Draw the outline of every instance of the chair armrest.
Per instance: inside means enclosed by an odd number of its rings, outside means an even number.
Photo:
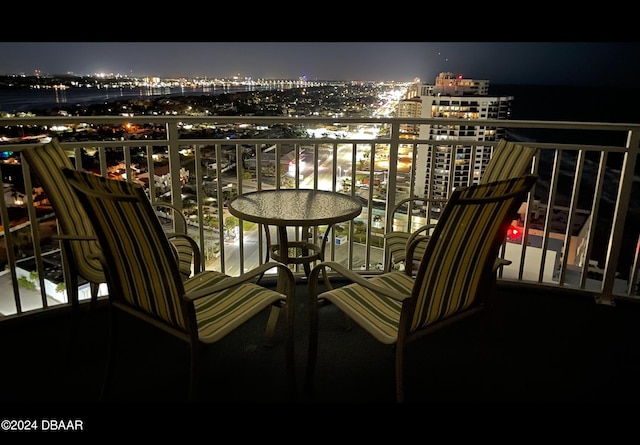
[[[199,289],[185,295],[184,298],[188,301],[193,301],[227,289],[237,285],[244,284],[253,281],[257,278],[261,277],[265,272],[275,267],[284,274],[279,274],[278,280],[285,279],[287,296],[292,297],[295,292],[295,279],[292,272],[287,266],[282,263],[272,261],[263,264],[239,276],[235,277],[230,276],[212,286]],[[197,279],[197,276],[193,278],[191,279]]]
[[[410,294],[399,294],[398,289],[391,289],[375,285],[369,280],[357,273],[336,262],[329,261],[317,264],[312,270],[309,276],[309,282],[317,282],[319,277],[319,273],[324,270],[323,274],[327,274],[325,268],[329,268],[341,276],[372,291],[398,301],[402,301],[410,297]],[[393,274],[398,272],[389,272]]]
[[[427,244],[431,237],[428,235],[424,235],[416,236],[417,231],[410,237],[406,247],[405,260],[405,271],[409,276],[413,275],[414,269],[414,254],[415,250],[419,244],[423,243]]]
[[[401,207],[408,203],[412,202],[433,203],[439,203],[444,204],[449,200],[445,198],[425,198],[413,197],[411,198],[406,198],[398,202],[393,208],[392,213],[399,212]]]
[[[157,201],[153,201],[152,204],[153,207],[164,207],[173,210],[173,213],[174,217],[179,217],[186,232],[187,226],[187,219],[185,215],[178,208],[172,204],[167,202]]]
[[[407,248],[406,246],[407,253],[407,257],[409,257],[408,249],[413,245],[412,254],[417,245],[421,242],[426,241],[428,242],[430,235],[428,231],[436,227],[436,224],[428,224],[420,227],[415,231],[411,233],[407,241]]]
[[[170,203],[162,201],[152,201],[151,203],[153,207],[164,207],[172,209],[172,210],[178,214],[182,215],[183,218],[185,216],[184,215],[177,207]]]
[[[494,263],[493,270],[495,272],[499,269],[505,266],[512,264],[512,261],[501,258],[497,258]]]
[[[407,221],[407,227],[403,229],[409,232],[413,205],[416,203],[420,203],[421,205],[430,207],[434,204],[445,204],[449,200],[445,198],[422,198],[413,196],[415,197],[407,198],[403,199],[396,204],[391,212],[392,218],[397,213],[405,214],[404,210],[401,208],[406,205],[407,206],[406,215],[408,216]]]

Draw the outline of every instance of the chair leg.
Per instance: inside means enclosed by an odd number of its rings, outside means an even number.
[[[387,273],[393,270],[393,261],[390,252],[385,252],[385,257],[384,268],[383,272],[386,273]]]
[[[322,275],[326,290],[330,290],[334,288],[333,287],[330,281],[325,268],[323,268],[320,272]],[[345,321],[345,331],[351,331],[353,326],[351,318],[345,313],[344,315]],[[330,303],[325,300],[321,300],[317,302],[317,306],[323,306]]]
[[[311,271],[311,267],[309,263],[305,262],[303,265],[304,272],[306,277],[308,277],[309,276]]]
[[[278,321],[281,309],[278,305],[272,305],[270,311],[269,317],[267,322],[267,326],[265,332],[265,345],[271,347],[269,346],[273,346],[273,338]]]
[[[100,283],[91,282],[90,285],[90,294],[91,292],[90,307],[92,309],[96,307],[98,296],[99,291]]]
[[[69,303],[75,308],[78,303],[78,290],[77,273],[75,269],[74,264],[69,254],[70,250],[69,241],[63,240],[61,246],[60,253],[61,251],[62,270]]]
[[[278,303],[271,305],[269,317],[267,322],[267,326],[265,332],[265,346],[270,347],[274,345],[273,339],[279,318],[281,312],[283,308],[287,309],[287,315],[289,311],[286,307],[286,305],[282,305]],[[282,284],[285,280],[278,278],[277,290],[278,292],[288,294],[296,291],[286,288],[282,288]],[[293,296],[290,295],[290,301],[293,301]]]

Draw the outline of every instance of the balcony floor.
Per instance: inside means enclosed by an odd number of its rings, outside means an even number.
[[[497,293],[498,311],[502,321],[502,335],[495,337],[482,329],[481,318],[469,319],[415,343],[408,349],[406,382],[407,402],[636,402],[640,394],[640,348],[636,345],[640,334],[640,304],[622,301],[615,306],[598,305],[592,300],[577,296],[511,288],[501,284]],[[316,403],[367,402],[395,402],[393,349],[375,341],[355,324],[351,331],[345,331],[344,318],[333,306],[321,308],[320,343],[315,395],[291,400],[286,397],[283,364],[284,351],[281,342],[270,348],[262,345],[263,332],[268,312],[262,314],[207,351],[201,391],[203,402],[295,402]],[[0,371],[2,402],[61,402],[79,404],[98,401],[107,352],[108,312],[105,303],[94,309],[82,308],[77,341],[70,347],[69,313],[52,313],[4,322],[0,326],[3,355]],[[120,347],[113,390],[107,400],[113,402],[181,402],[187,399],[188,351],[185,345],[167,334],[123,315]],[[306,354],[307,315],[306,282],[298,285],[297,299],[296,341],[298,385],[302,384]]]

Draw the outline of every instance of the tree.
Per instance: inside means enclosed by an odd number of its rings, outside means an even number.
[[[239,219],[234,216],[229,216],[225,218],[224,227],[224,229],[227,235],[232,236],[230,235],[235,235],[234,231],[235,229],[239,224]]]

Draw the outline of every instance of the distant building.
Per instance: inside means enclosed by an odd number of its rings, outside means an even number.
[[[462,95],[483,96],[488,95],[489,84],[489,80],[480,80],[463,78],[463,75],[455,75],[449,72],[443,72],[438,75],[435,82],[433,93],[437,95],[458,96]]]
[[[397,110],[396,115],[400,118],[418,118],[422,116],[422,98],[419,96],[414,96],[410,98],[401,100],[397,103]],[[415,124],[400,124],[400,131],[404,137],[410,138],[419,136],[419,125]]]
[[[481,143],[485,141],[494,141],[505,136],[500,128],[473,125],[470,121],[468,125],[419,125],[419,138],[436,141],[433,147],[422,144],[418,146],[417,155],[414,161],[416,170],[414,188],[416,196],[428,196],[436,198],[448,198],[448,191],[463,184],[478,182],[492,154],[492,147]],[[498,97],[488,96],[489,80],[467,79],[451,73],[439,73],[434,85],[420,85],[421,117],[458,118],[472,121],[478,119],[509,119],[512,96]],[[467,142],[469,143],[457,144],[446,143],[454,139]],[[405,104],[404,111],[408,110],[409,106]]]

